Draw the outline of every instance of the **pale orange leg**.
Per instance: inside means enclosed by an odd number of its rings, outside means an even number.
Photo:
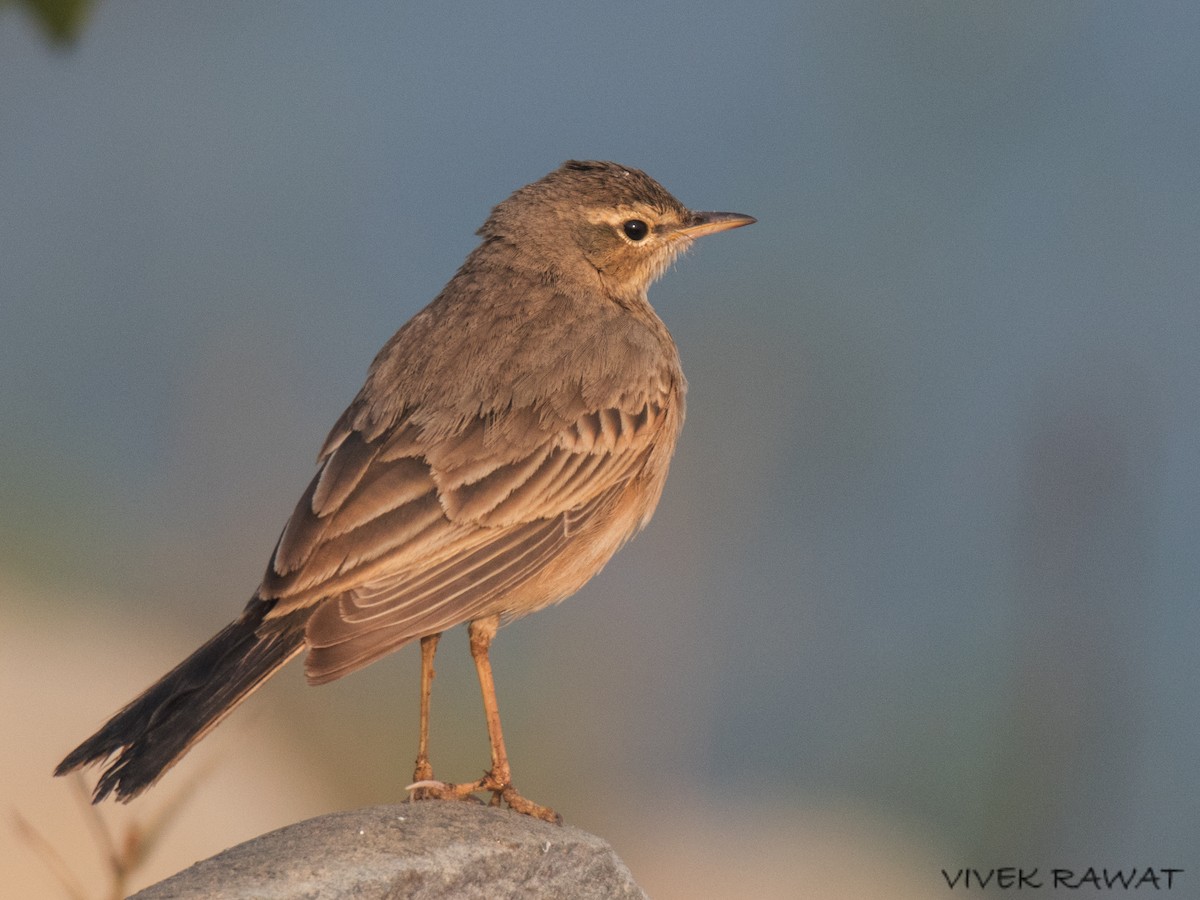
[[[515,811],[561,825],[561,817],[552,810],[532,802],[521,796],[511,784],[511,772],[504,743],[492,671],[488,655],[491,642],[499,626],[500,616],[494,615],[469,623],[470,646],[481,688],[491,748],[492,768],[477,781],[461,784],[450,784],[433,780],[427,752],[427,729],[429,689],[433,674],[432,662],[438,636],[422,639],[422,710],[420,744],[414,784],[409,786],[413,799],[444,799],[475,800],[473,793],[485,791],[493,794],[491,805],[498,805],[502,801]]]
[[[428,753],[428,740],[432,681],[434,677],[434,659],[441,634],[436,633],[422,638],[420,642],[421,654],[421,680],[419,746],[413,778],[414,783],[432,780],[433,772]],[[426,794],[422,788],[413,792],[416,799],[420,799]]]
[[[504,742],[492,670],[488,654],[492,640],[498,630],[500,619],[499,614],[470,622],[469,628],[470,650],[474,660],[481,689],[491,748],[492,766],[474,790],[487,790],[493,793],[492,805],[497,805],[501,799],[513,810],[554,823],[561,823],[561,817],[551,809],[539,805],[521,796],[511,784],[511,772]]]

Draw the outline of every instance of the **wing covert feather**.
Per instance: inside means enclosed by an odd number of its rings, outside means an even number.
[[[408,419],[371,438],[353,429],[331,437],[322,465],[285,528],[258,595],[276,601],[270,619],[307,606],[316,606],[308,624],[310,681],[329,680],[356,669],[409,640],[501,609],[510,592],[545,605],[578,588],[579,578],[559,579],[571,589],[557,597],[555,585],[540,589],[533,581],[573,544],[601,536],[597,562],[588,556],[589,576],[646,520],[662,484],[652,491],[649,508],[633,516],[617,513],[631,481],[642,476],[659,441],[672,446],[679,427],[666,395],[656,394],[617,406],[585,411],[570,423],[542,421],[528,409],[478,416],[435,438]],[[496,439],[517,428],[523,440]]]

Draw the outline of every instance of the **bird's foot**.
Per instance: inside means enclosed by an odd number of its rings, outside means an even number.
[[[414,782],[406,787],[412,801],[439,800],[459,800],[478,803],[483,802],[473,795],[475,784],[453,784],[431,779],[427,779]]]
[[[413,783],[406,787],[412,800],[438,799],[439,795],[436,791],[447,786],[442,782],[433,779],[433,769],[428,759],[420,755],[417,760],[413,776]]]
[[[549,808],[535,803],[520,795],[510,783],[498,794],[493,794],[492,805],[498,805],[501,798],[513,811],[541,819],[552,824],[563,825],[562,816]]]
[[[457,784],[446,783],[429,778],[417,780],[406,788],[413,800],[441,799],[481,802],[474,794],[485,792],[493,794],[489,806],[500,806],[502,802],[516,812],[535,817],[554,824],[562,825],[562,817],[551,809],[532,802],[519,794],[508,779],[499,779],[489,770],[476,782]]]

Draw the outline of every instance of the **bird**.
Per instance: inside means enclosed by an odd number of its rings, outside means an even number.
[[[556,823],[562,817],[516,791],[503,737],[489,650],[500,626],[576,593],[649,520],[660,498],[685,413],[686,384],[675,342],[647,299],[647,290],[698,237],[751,224],[755,218],[733,212],[692,212],[643,171],[611,162],[571,160],[497,204],[478,231],[480,242],[439,294],[390,338],[373,360],[362,388],[334,425],[319,453],[316,473],[284,526],[261,582],[238,617],[116,714],[60,762],[54,775],[104,763],[92,799],[129,801],[150,787],[193,746],[280,668],[302,653],[308,683],[330,683],[416,640],[421,647],[420,723],[411,799],[472,799],[490,792],[490,804]],[[428,743],[433,663],[441,633],[465,622],[483,700],[492,764],[480,779],[457,784],[434,780]]]

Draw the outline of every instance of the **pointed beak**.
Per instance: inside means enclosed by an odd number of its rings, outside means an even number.
[[[749,225],[758,221],[753,217],[742,214],[727,212],[695,212],[687,224],[677,230],[675,234],[692,238]]]

